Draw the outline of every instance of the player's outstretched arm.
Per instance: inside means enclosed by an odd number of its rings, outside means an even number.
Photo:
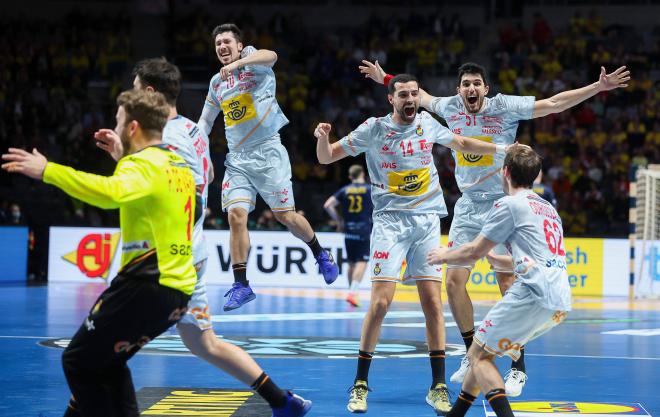
[[[588,99],[601,92],[621,88],[627,87],[630,79],[630,71],[627,71],[625,65],[610,74],[606,74],[605,68],[601,67],[600,77],[598,81],[584,87],[577,89],[565,91],[546,99],[536,101],[534,105],[533,118],[542,117],[551,114],[561,112],[574,106]]]
[[[504,154],[511,145],[505,146],[506,145],[495,144],[464,136],[453,134],[453,138],[451,142],[447,143],[445,146],[457,152],[482,155],[487,154],[495,154],[497,153]]]
[[[2,155],[2,161],[8,161],[0,165],[2,169],[10,173],[22,174],[34,179],[42,180],[44,171],[48,162],[46,158],[41,154],[40,154],[36,148],[30,153],[22,149],[14,148],[9,148],[7,152]]]
[[[367,60],[362,60],[363,65],[358,67],[360,71],[364,76],[380,84],[388,85],[390,80],[393,78],[393,75],[387,74],[377,61],[373,63]],[[419,87],[420,101],[420,105],[425,108],[430,110],[431,103],[436,97],[429,94],[423,89]]]
[[[457,264],[470,263],[474,263],[488,254],[497,244],[480,235],[476,239],[471,242],[456,249],[451,249],[446,247],[440,246],[430,251],[427,255],[427,262],[432,265],[447,263]]]
[[[318,160],[322,164],[328,164],[344,158],[348,155],[337,141],[331,144],[329,143],[329,134],[331,130],[331,125],[327,123],[319,123],[313,134],[317,139],[317,144],[316,151]]]
[[[273,67],[278,58],[277,54],[273,51],[265,49],[259,49],[252,53],[229,64],[221,68],[220,74],[222,80],[226,80],[233,70],[249,65],[259,65]]]

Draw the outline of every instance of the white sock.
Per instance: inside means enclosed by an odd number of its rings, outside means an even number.
[[[360,283],[360,282],[354,280],[351,284],[349,289],[350,293],[355,293],[359,289]]]

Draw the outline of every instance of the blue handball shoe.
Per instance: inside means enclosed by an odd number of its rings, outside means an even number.
[[[273,408],[273,412],[272,417],[301,417],[307,414],[311,410],[312,406],[312,402],[292,393],[293,392],[287,391],[286,403],[283,407],[277,408]]]
[[[335,262],[331,253],[324,249],[316,258],[316,262],[319,266],[319,269],[323,276],[325,281],[328,285],[332,284],[337,278],[339,272],[337,264]]]
[[[235,282],[230,290],[226,293],[224,297],[229,297],[223,308],[224,311],[230,311],[236,309],[253,300],[256,298],[256,294],[252,290],[249,285],[244,285],[239,282]]]

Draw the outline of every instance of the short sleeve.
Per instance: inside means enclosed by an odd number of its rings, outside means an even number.
[[[339,141],[340,144],[346,153],[352,156],[356,156],[364,152],[368,149],[371,132],[376,123],[376,118],[370,118],[353,131]]]
[[[432,135],[432,142],[442,145],[447,145],[453,141],[454,134],[451,131],[436,120],[435,120],[430,114],[426,113],[422,116],[429,121],[426,122],[431,126],[433,130]]]
[[[337,191],[337,192],[333,194],[333,197],[339,201],[340,203],[344,200],[345,192],[345,188],[342,187],[342,188]]]
[[[249,45],[245,47],[244,47],[240,54],[241,58],[244,58],[252,54],[258,50],[253,46]]]
[[[434,113],[441,117],[446,118],[445,115],[449,103],[452,97],[435,97],[431,102],[429,110]]]
[[[532,119],[535,100],[535,96],[523,96],[503,95],[501,94],[496,97],[501,101],[501,104],[505,107],[509,117],[519,120],[525,120]]]
[[[514,230],[515,224],[512,212],[506,197],[505,198],[497,200],[494,204],[486,219],[485,224],[480,233],[482,235],[489,240],[496,243],[504,243],[510,237]]]

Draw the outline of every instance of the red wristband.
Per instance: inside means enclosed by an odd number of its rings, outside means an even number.
[[[394,76],[390,74],[385,74],[383,82],[384,86],[388,86],[390,82],[394,77]]]

